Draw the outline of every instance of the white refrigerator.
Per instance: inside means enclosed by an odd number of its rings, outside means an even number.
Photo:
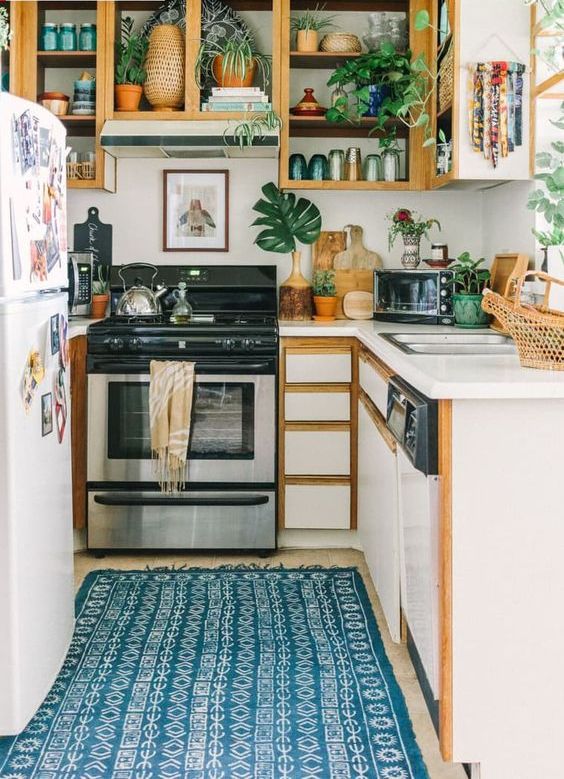
[[[67,284],[65,130],[59,120],[40,106],[5,93],[0,93],[0,658],[0,735],[15,735],[23,729],[41,703],[62,665],[72,634],[74,618],[70,438],[70,379],[67,336]]]

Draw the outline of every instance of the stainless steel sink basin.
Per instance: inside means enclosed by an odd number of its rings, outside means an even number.
[[[511,338],[500,334],[485,333],[457,332],[453,333],[385,333],[379,335],[404,352],[414,354],[453,355],[484,355],[491,354],[495,355],[512,354],[516,352],[515,345]]]

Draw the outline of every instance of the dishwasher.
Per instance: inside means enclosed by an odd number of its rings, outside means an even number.
[[[436,724],[438,710],[440,649],[439,634],[439,488],[438,465],[438,402],[426,397],[400,378],[393,375],[388,384],[387,426],[397,441],[400,567],[400,597],[408,631],[408,648],[431,715]]]

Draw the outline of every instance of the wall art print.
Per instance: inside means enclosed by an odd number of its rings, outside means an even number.
[[[163,251],[229,251],[229,170],[165,170],[163,180]]]

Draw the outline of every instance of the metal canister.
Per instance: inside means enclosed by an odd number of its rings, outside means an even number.
[[[357,181],[362,180],[362,173],[361,152],[359,147],[349,147],[346,154],[345,169],[345,179],[349,181]]]
[[[329,176],[330,180],[337,181],[345,180],[345,154],[343,150],[339,149],[331,149],[328,156],[329,172]]]

